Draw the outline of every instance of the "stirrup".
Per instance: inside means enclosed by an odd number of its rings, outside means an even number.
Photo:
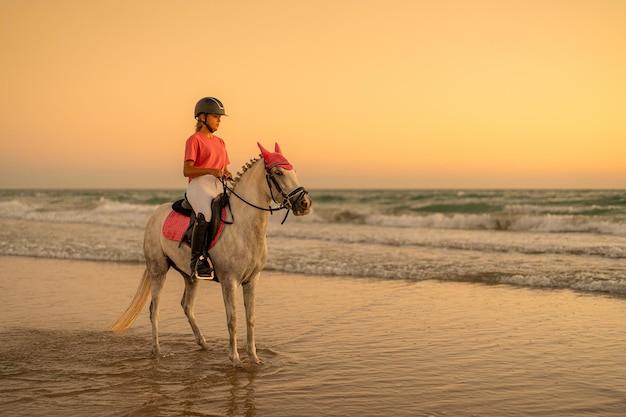
[[[215,277],[214,270],[210,264],[208,259],[203,256],[200,256],[194,268],[193,277],[199,280],[214,280]]]

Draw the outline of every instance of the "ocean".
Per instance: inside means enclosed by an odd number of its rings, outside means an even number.
[[[413,281],[434,280],[472,282],[544,288],[566,288],[581,291],[626,294],[626,190],[310,190],[314,210],[308,217],[291,216],[282,225],[283,211],[273,215],[267,232],[269,252],[267,270],[308,275],[364,277]],[[142,244],[144,224],[157,205],[183,197],[184,190],[0,190],[0,255],[46,258],[139,263],[143,262]]]
[[[310,190],[314,212],[304,217],[272,215],[268,230],[269,259],[260,280],[256,300],[256,342],[262,365],[250,365],[245,352],[246,327],[242,291],[237,291],[239,343],[244,368],[234,369],[228,357],[228,335],[219,283],[200,281],[195,313],[210,348],[199,349],[179,302],[185,282],[172,270],[162,293],[159,331],[162,355],[151,356],[151,327],[147,305],[129,331],[117,335],[107,329],[129,304],[143,271],[142,239],[145,222],[157,205],[183,197],[184,190],[0,190],[0,416],[104,416],[108,417],[179,416],[408,416],[434,417],[457,416],[623,416],[626,409],[626,334],[622,331],[626,316],[626,197],[624,191],[592,190]]]

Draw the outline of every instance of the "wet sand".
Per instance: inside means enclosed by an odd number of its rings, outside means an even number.
[[[142,265],[7,257],[0,257],[0,415],[23,416],[243,416],[378,416],[383,415],[406,416],[617,416],[626,413],[626,300],[606,295],[434,281],[412,282],[363,278],[339,278],[263,272],[257,296],[257,345],[263,365],[233,369],[227,357],[227,332],[219,284],[202,282],[195,308],[199,323],[212,349],[203,351],[195,343],[179,303],[183,286],[182,279],[172,271],[165,286],[161,312],[161,358],[150,357],[151,336],[147,308],[129,331],[117,336],[106,329],[131,300],[142,273]],[[244,361],[245,319],[240,295],[239,334],[240,348]]]

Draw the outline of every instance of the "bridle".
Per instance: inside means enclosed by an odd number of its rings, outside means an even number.
[[[280,224],[284,224],[290,212],[295,205],[296,207],[309,192],[302,186],[296,188],[288,193],[283,190],[271,170],[275,165],[287,164],[285,163],[277,163],[265,168],[266,180],[270,193],[271,198],[273,202],[280,205],[277,209],[270,206],[267,208],[261,207],[248,201],[236,193],[234,189],[226,184],[226,180],[222,178],[221,181],[225,191],[228,190],[233,195],[246,204],[256,209],[272,213],[283,210],[287,210],[285,216]],[[272,188],[272,184],[282,198],[282,201],[277,201]],[[234,222],[234,217],[231,210],[231,217],[233,217],[232,221]]]
[[[308,193],[304,187],[298,187],[290,192],[288,193],[283,191],[275,177],[271,172],[271,170],[274,166],[284,164],[282,163],[278,163],[266,168],[266,179],[271,196],[272,200],[276,203],[287,209],[291,209],[295,206],[297,206],[301,201]],[[282,197],[282,202],[279,203],[274,196],[274,195],[270,182],[273,183],[277,191]],[[294,201],[291,200],[295,197]]]

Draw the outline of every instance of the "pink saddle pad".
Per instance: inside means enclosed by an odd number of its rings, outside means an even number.
[[[174,211],[171,211],[165,221],[163,225],[162,232],[164,237],[170,240],[179,241],[181,240],[184,233],[189,225],[190,218]]]
[[[189,225],[190,218],[177,212],[172,210],[163,224],[162,233],[165,238],[175,241],[180,242]],[[215,236],[209,246],[209,249],[213,247],[219,238],[224,228],[224,222],[222,221]],[[224,208],[221,213],[223,219],[226,213],[226,209]],[[186,242],[187,246],[189,246]]]

